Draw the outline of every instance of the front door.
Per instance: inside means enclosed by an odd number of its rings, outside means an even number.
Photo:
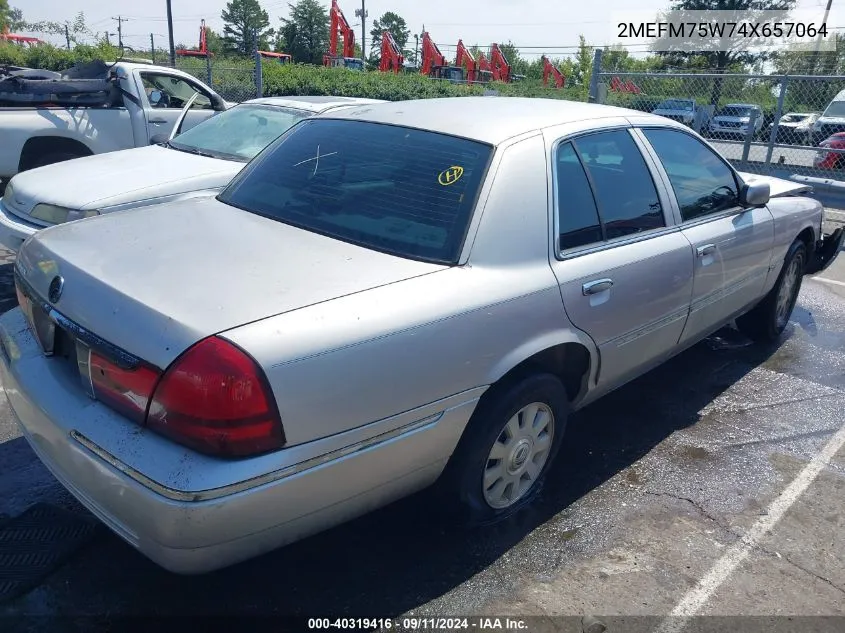
[[[157,72],[141,72],[144,96],[147,125],[150,140],[155,135],[170,135],[183,107],[196,91],[200,93],[185,118],[181,131],[185,131],[216,113],[210,98],[200,86],[178,76]]]
[[[560,287],[566,312],[573,324],[591,336],[600,352],[599,391],[605,391],[618,386],[659,362],[674,350],[687,317],[692,286],[692,256],[689,243],[680,232],[671,226],[671,214],[666,210],[666,194],[661,198],[646,162],[629,130],[619,129],[583,135],[558,145],[554,152],[554,176],[557,217],[558,253],[552,265]]]
[[[713,332],[759,299],[764,289],[769,267],[774,236],[773,218],[767,208],[744,208],[739,205],[739,183],[733,171],[719,155],[700,140],[683,131],[663,128],[646,128],[641,131],[662,164],[677,200],[683,234],[692,246],[695,259],[694,285],[689,318],[681,342],[687,343]]]

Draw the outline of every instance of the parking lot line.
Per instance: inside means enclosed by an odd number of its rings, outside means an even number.
[[[832,284],[841,286],[845,286],[845,282],[843,282],[835,280],[822,277],[811,277],[813,280]]]
[[[680,633],[689,623],[689,618],[697,614],[737,567],[742,563],[765,535],[772,529],[815,479],[835,455],[845,444],[845,425],[843,425],[801,471],[798,475],[769,506],[766,511],[766,515],[756,522],[746,534],[739,538],[713,566],[707,574],[688,592],[656,630],[655,633]]]

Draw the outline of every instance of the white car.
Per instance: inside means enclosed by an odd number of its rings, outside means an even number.
[[[757,135],[763,127],[763,113],[759,106],[752,104],[735,103],[726,105],[713,116],[708,127],[709,134],[715,138],[722,138],[745,137],[749,132],[749,127],[753,118],[753,135]]]
[[[49,226],[96,215],[189,198],[217,195],[252,157],[301,119],[334,109],[377,102],[380,100],[327,96],[302,96],[286,98],[273,97],[250,100],[217,115],[176,136],[167,143],[91,156],[41,167],[17,174],[9,183],[0,202],[0,244],[15,252],[30,235]]]
[[[16,174],[31,169],[75,158],[146,146],[162,135],[167,136],[180,116],[184,119],[183,129],[187,130],[232,106],[207,85],[187,73],[172,68],[128,61],[109,62],[95,61],[78,65],[62,74],[33,68],[17,72],[0,69],[0,180],[7,181]],[[180,114],[184,106],[195,95],[188,114]]]

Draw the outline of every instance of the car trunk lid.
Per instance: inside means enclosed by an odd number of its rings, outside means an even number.
[[[59,276],[63,281],[61,297],[50,301],[53,309],[80,327],[159,368],[166,368],[182,351],[202,338],[254,321],[324,301],[441,270],[444,266],[405,259],[332,239],[234,208],[212,198],[161,205],[139,211],[121,212],[75,222],[41,231],[28,241],[18,254],[17,271],[40,299],[48,300],[50,283]],[[274,332],[273,336],[296,336],[288,332]]]

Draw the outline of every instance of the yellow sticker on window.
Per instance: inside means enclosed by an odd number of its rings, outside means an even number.
[[[460,166],[452,166],[441,172],[438,177],[438,182],[443,186],[449,186],[459,181],[464,173],[464,168]]]

